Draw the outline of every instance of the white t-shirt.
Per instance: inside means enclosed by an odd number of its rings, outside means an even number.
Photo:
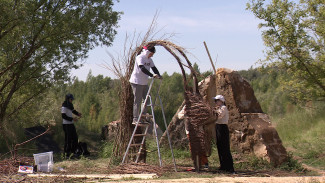
[[[184,105],[180,112],[178,114],[178,118],[180,119],[184,119],[185,115],[185,105]],[[188,127],[186,122],[185,124],[184,122],[185,126],[185,132],[187,136],[189,133]]]
[[[216,124],[228,124],[229,116],[229,112],[226,106],[224,105],[222,106],[215,111],[218,113],[218,118],[216,122]]]
[[[61,113],[65,113],[67,116],[72,118],[73,117],[72,113],[73,114],[71,109],[70,109],[66,107],[62,106],[61,111]],[[73,120],[71,121],[69,121],[65,119],[63,119],[63,124],[74,124]]]
[[[141,85],[147,85],[148,83],[148,78],[149,76],[142,72],[139,66],[140,65],[144,65],[145,68],[149,71],[150,71],[150,68],[155,66],[152,59],[147,57],[150,53],[150,51],[143,49],[143,50],[140,55],[137,56],[136,59],[133,71],[130,78],[130,83]]]

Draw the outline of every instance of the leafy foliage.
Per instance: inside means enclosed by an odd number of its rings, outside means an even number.
[[[262,30],[262,35],[264,42],[267,47],[266,51],[267,55],[266,59],[262,61],[264,64],[276,66],[284,69],[292,77],[283,79],[282,83],[293,99],[297,101],[314,100],[324,100],[325,96],[325,28],[324,24],[325,16],[325,5],[323,1],[317,0],[303,0],[298,3],[294,3],[297,1],[281,0],[273,0],[268,4],[263,0],[251,0],[247,5],[247,9],[251,11],[255,16],[264,21],[258,25]]]
[[[282,84],[283,78],[290,78],[287,73],[283,70],[279,68],[275,67],[263,67],[259,68],[254,68],[256,69],[251,68],[247,70],[238,71],[245,79],[249,81],[262,108],[264,112],[273,115],[282,115],[287,112],[291,112],[294,102],[290,98],[288,94],[285,90]]]
[[[98,45],[111,45],[116,32],[115,30],[120,13],[112,10],[113,2],[100,0],[90,1],[75,1],[71,0],[55,1],[9,1],[5,0],[0,2],[0,51],[0,124],[1,129],[4,120],[8,120],[13,114],[22,109],[32,100],[39,101],[38,97],[43,93],[51,86],[56,83],[69,80],[69,70],[73,68],[78,68],[79,65],[77,61],[86,57],[89,50]]]

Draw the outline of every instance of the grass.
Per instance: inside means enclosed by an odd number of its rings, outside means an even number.
[[[99,148],[99,152],[89,158],[83,157],[77,160],[63,160],[57,161],[55,157],[54,173],[62,173],[60,169],[66,170],[67,173],[80,174],[109,174],[111,170],[115,168],[121,163],[121,159],[115,159],[111,160],[112,143],[106,142],[102,142],[101,148]],[[301,164],[292,158],[287,163],[280,167],[274,168],[271,164],[264,160],[251,155],[242,155],[232,152],[234,159],[234,165],[236,170],[243,172],[248,172],[252,176],[264,176],[270,172],[277,171],[277,172],[282,171],[288,173],[285,175],[298,175],[294,173],[299,171],[300,175],[309,175],[302,171]],[[189,151],[186,149],[174,149],[174,153],[178,170],[177,174],[173,170],[173,163],[171,153],[169,147],[160,147],[163,165],[171,169],[158,178],[161,179],[169,179],[192,178],[210,178],[218,176],[228,176],[219,173],[207,172],[196,173],[192,172],[185,172],[184,167],[191,167],[193,166]],[[147,163],[153,165],[159,166],[159,162],[156,143],[153,138],[147,138],[147,150],[149,151],[147,155]],[[219,165],[217,150],[214,144],[212,154],[209,158],[210,167],[212,171],[216,170]],[[128,181],[135,180],[132,177],[123,179]],[[179,168],[183,166],[183,169]]]
[[[233,151],[232,153],[234,160],[234,166],[236,170],[259,172],[262,171],[281,171],[297,173],[303,175],[311,175],[303,169],[300,161],[308,165],[322,169],[325,169],[325,136],[323,135],[325,130],[325,115],[323,112],[325,108],[318,107],[314,110],[295,109],[292,113],[279,117],[273,117],[272,121],[275,122],[277,130],[285,146],[289,151],[289,158],[287,162],[278,168],[275,168],[265,160],[248,155],[242,155]],[[59,173],[59,167],[74,173],[109,173],[107,168],[114,168],[122,162],[120,158],[111,159],[113,144],[109,142],[104,142],[99,140],[99,134],[90,132],[81,126],[77,127],[79,138],[83,141],[87,142],[91,154],[90,158],[82,158],[78,160],[63,160],[61,156],[57,154],[54,155],[55,165],[55,173]],[[197,174],[192,172],[182,172],[174,173],[172,169],[173,165],[172,156],[169,146],[160,148],[163,166],[171,167],[171,171],[164,174],[161,179],[198,177],[205,178],[218,176],[220,174],[204,173]],[[177,166],[188,167],[193,166],[189,150],[185,149],[174,149],[174,154]],[[147,163],[153,165],[159,165],[156,142],[153,138],[147,138]],[[208,158],[211,169],[216,170],[219,165],[218,153],[215,145],[213,145],[212,155]]]
[[[292,151],[293,155],[307,165],[319,168],[325,171],[325,137],[324,133],[325,129],[325,107],[322,103],[322,105],[317,105],[312,108],[306,109],[299,108],[295,109],[292,113],[287,114],[281,117],[275,117],[271,120],[275,122],[276,128],[286,148]]]

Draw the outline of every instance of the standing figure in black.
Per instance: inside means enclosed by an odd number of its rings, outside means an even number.
[[[72,102],[74,98],[72,94],[67,94],[65,98],[65,100],[62,105],[61,111],[63,122],[63,128],[65,135],[64,152],[64,156],[68,159],[71,155],[78,156],[76,152],[78,148],[78,138],[74,122],[78,121],[79,118],[82,114],[76,111],[73,106]],[[73,117],[73,114],[77,116],[79,117],[74,117]]]
[[[229,112],[225,104],[225,99],[222,95],[218,95],[215,97],[213,97],[214,101],[215,101],[216,107],[215,111],[218,116],[218,118],[216,122],[216,139],[219,158],[220,162],[220,166],[219,170],[224,171],[231,173],[235,173],[234,171],[232,155],[231,154],[230,149],[229,128],[228,129]]]

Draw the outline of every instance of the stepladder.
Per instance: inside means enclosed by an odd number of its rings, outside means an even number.
[[[152,134],[156,142],[159,162],[159,165],[162,166],[162,161],[159,142],[159,138],[157,132],[158,124],[157,126],[155,115],[155,107],[160,107],[162,116],[163,124],[165,127],[170,150],[172,155],[172,160],[174,165],[175,171],[177,171],[176,166],[173,150],[170,139],[162,102],[159,93],[162,82],[162,80],[160,80],[158,88],[156,92],[152,92],[153,84],[156,79],[152,78],[146,96],[141,105],[141,109],[137,121],[133,121],[134,129],[127,147],[122,160],[122,164],[126,163],[131,161],[137,163],[141,160],[141,157],[147,155],[146,144],[146,139],[149,134],[149,129],[152,125]],[[151,114],[147,113],[148,110]],[[159,103],[156,105],[156,101]]]

